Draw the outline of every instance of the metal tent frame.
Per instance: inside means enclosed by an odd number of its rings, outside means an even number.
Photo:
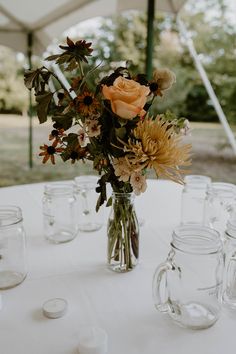
[[[193,42],[192,38],[187,30],[185,25],[178,15],[177,18],[177,22],[179,29],[180,35],[183,39],[183,43],[187,46],[190,54],[198,71],[207,92],[211,100],[215,110],[222,125],[229,142],[235,155],[236,155],[236,140],[234,135],[228,122],[224,112],[215,93],[210,81],[204,68],[199,57]]]

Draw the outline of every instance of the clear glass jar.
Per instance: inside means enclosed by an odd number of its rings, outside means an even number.
[[[68,242],[72,240],[76,237],[77,233],[76,222],[76,201],[73,184],[63,183],[52,183],[45,185],[44,191],[43,204],[44,231],[46,239],[53,243],[63,243]]]
[[[206,194],[207,190],[211,184],[211,178],[207,176],[197,175],[187,175],[184,180],[185,184],[182,192],[181,209],[181,225],[190,224],[205,224],[205,202]]]
[[[236,309],[236,219],[228,221],[226,230],[225,235],[225,245],[224,249],[225,253],[225,270],[224,274],[223,297],[223,302],[231,308]]]
[[[227,221],[229,220],[230,216],[234,209],[234,206],[236,202],[236,187],[234,184],[219,182],[214,182],[208,189],[205,202],[206,208],[206,214],[205,212],[206,220],[206,225],[207,225],[220,232],[222,239],[224,238],[226,227]]]
[[[104,210],[102,205],[96,213],[96,206],[98,197],[98,193],[96,191],[97,184],[98,178],[95,176],[89,175],[87,176],[79,176],[74,179],[76,191],[76,197],[77,203],[76,201],[77,211],[77,224],[78,230],[88,232],[97,231],[103,226],[104,222]]]
[[[114,193],[113,191],[112,198],[113,199],[107,227],[108,244],[107,251],[107,256],[108,268],[117,272],[126,272],[132,270],[137,265],[139,257],[139,227],[134,205],[134,196],[130,193]]]
[[[25,231],[24,230],[23,223],[22,212],[20,208],[16,206],[0,206],[0,290],[11,288],[21,283],[25,278],[27,274],[26,257]]]
[[[184,226],[178,228],[173,232],[170,252],[166,261],[158,266],[153,279],[153,297],[155,306],[159,311],[168,313],[173,320],[178,324],[185,327],[193,329],[203,329],[212,326],[217,320],[219,316],[221,308],[221,303],[223,272],[224,260],[222,243],[218,232],[210,228],[198,225]]]

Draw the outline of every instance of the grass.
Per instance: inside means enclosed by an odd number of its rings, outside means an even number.
[[[39,146],[48,142],[47,137],[51,130],[50,124],[40,125],[38,123],[37,118],[33,118],[33,168],[29,169],[28,124],[29,122],[27,117],[8,115],[0,115],[0,149],[1,153],[0,158],[0,186],[5,186],[37,182],[56,180],[62,180],[71,179],[82,174],[89,174],[93,173],[91,165],[80,163],[72,165],[71,163],[64,163],[59,157],[56,161],[56,165],[52,167],[51,163],[42,164],[42,159],[38,156],[39,150]]]
[[[48,135],[51,130],[51,125],[47,124],[39,125],[37,118],[33,118],[33,169],[28,168],[28,117],[9,115],[0,115],[0,186],[8,186],[12,185],[45,181],[73,179],[75,176],[94,173],[91,164],[78,163],[73,165],[69,162],[65,163],[58,158],[54,167],[50,163],[43,165],[38,155],[40,145],[47,142]],[[186,142],[190,142],[193,147],[193,162],[191,169],[191,174],[202,174],[210,176],[215,181],[222,181],[236,183],[236,157],[233,153],[231,148],[227,143],[226,137],[221,124],[197,123],[192,123],[192,136],[185,138]],[[151,173],[150,178],[155,177]]]

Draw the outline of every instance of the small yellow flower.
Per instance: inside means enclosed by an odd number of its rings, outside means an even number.
[[[55,154],[60,153],[64,151],[64,148],[60,147],[57,147],[57,146],[59,142],[58,140],[54,140],[54,142],[49,146],[45,144],[42,146],[40,146],[40,149],[43,150],[40,154],[39,152],[39,156],[44,156],[42,161],[44,164],[50,159],[53,165],[54,163],[55,165]]]

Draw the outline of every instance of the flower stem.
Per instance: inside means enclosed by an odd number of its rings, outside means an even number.
[[[127,195],[123,197],[119,197],[117,200],[113,201],[113,217],[109,219],[108,226],[108,263],[116,265],[121,271],[128,271],[134,268],[135,265],[138,258],[138,226],[132,203],[127,199]]]

